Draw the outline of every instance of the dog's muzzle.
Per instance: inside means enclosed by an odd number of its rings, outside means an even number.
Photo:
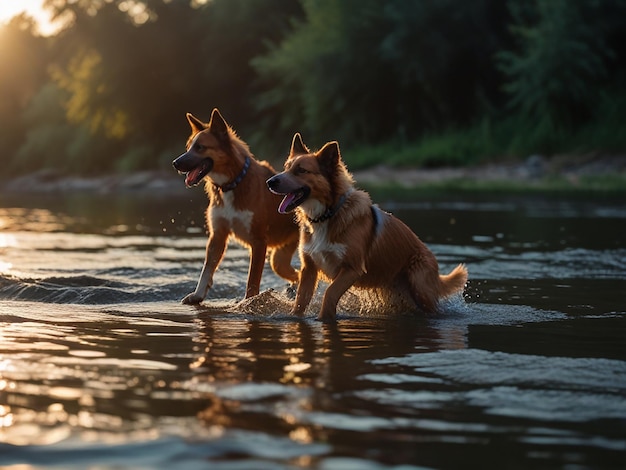
[[[303,186],[295,185],[286,178],[284,174],[278,174],[267,180],[266,183],[270,191],[275,194],[284,196],[278,208],[278,212],[284,214],[288,213],[292,211],[306,200],[310,193],[310,188],[307,186]]]
[[[266,181],[267,186],[270,191],[276,194],[285,194],[279,192],[279,188],[281,183],[280,179],[280,175],[274,175]]]
[[[179,172],[186,175],[185,182],[186,186],[189,187],[199,184],[202,180],[212,169],[214,164],[212,158],[203,158],[189,152],[185,152],[172,162],[173,167]]]

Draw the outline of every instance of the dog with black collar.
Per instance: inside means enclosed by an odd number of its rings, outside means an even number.
[[[272,193],[284,196],[277,210],[284,214],[295,211],[300,229],[299,251],[301,262],[300,279],[292,314],[301,314],[305,312],[313,296],[320,275],[330,282],[323,296],[318,319],[327,322],[335,322],[338,301],[350,287],[387,291],[389,298],[399,299],[418,310],[428,313],[439,311],[440,300],[462,291],[468,278],[466,266],[460,264],[448,275],[440,275],[437,261],[434,255],[415,233],[400,220],[374,206],[368,193],[354,187],[354,180],[342,160],[337,142],[329,142],[316,152],[311,152],[304,144],[298,132],[293,139],[291,149],[282,172],[268,179],[267,185]]]

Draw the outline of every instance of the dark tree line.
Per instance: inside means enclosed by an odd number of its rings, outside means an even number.
[[[575,133],[595,122],[623,122],[626,99],[625,34],[626,0],[412,0],[214,0],[198,5],[184,0],[116,0],[105,2],[48,0],[48,6],[59,16],[72,19],[65,30],[49,38],[38,37],[29,18],[19,17],[0,31],[0,55],[4,67],[0,79],[0,156],[5,174],[22,173],[48,167],[78,173],[166,167],[183,146],[187,135],[186,111],[206,119],[216,106],[259,156],[278,162],[286,154],[292,133],[299,130],[313,147],[338,138],[344,147],[376,146],[391,142],[401,145],[431,136],[487,123],[513,122],[514,139],[532,141],[539,151],[554,151],[554,135]],[[617,151],[621,141],[599,139],[593,145]]]

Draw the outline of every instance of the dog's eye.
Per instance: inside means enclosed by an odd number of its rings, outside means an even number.
[[[295,173],[298,174],[306,174],[311,172],[302,167],[298,166],[295,170]]]
[[[207,147],[198,143],[196,143],[195,146],[195,150],[198,152],[203,152]]]

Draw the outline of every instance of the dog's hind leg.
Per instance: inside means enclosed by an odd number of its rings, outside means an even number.
[[[407,272],[408,289],[411,296],[417,307],[427,313],[433,313],[437,311],[441,288],[441,281],[439,277],[436,261],[432,265],[432,260],[413,258],[407,268]]]
[[[270,259],[270,264],[273,271],[279,276],[293,284],[298,281],[298,273],[291,264],[294,253],[298,246],[298,239],[295,239],[294,241],[276,248],[271,252]]]
[[[297,270],[293,268],[291,263],[294,253],[298,246],[298,241],[297,239],[292,242],[273,249],[270,255],[270,264],[273,271],[278,275],[289,282],[285,292],[288,298],[293,299],[295,298],[299,274]]]

